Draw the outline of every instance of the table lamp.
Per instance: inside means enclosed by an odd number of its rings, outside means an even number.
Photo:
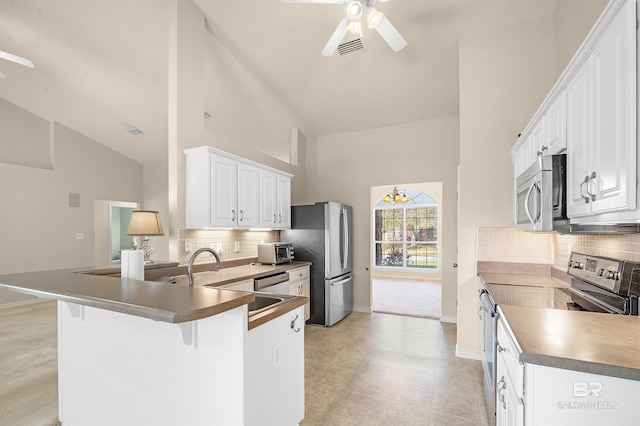
[[[153,261],[149,258],[154,251],[152,246],[149,242],[149,236],[163,236],[164,234],[159,212],[146,210],[137,210],[132,212],[131,218],[127,232],[127,236],[138,236],[142,237],[143,244],[138,248],[144,250],[144,259],[145,263],[153,263]]]

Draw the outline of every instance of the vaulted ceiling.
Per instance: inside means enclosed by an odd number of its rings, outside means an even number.
[[[207,28],[245,68],[251,69],[263,85],[293,111],[300,129],[307,136],[337,133],[450,115],[458,113],[458,39],[489,29],[553,14],[558,0],[394,0],[376,4],[409,43],[401,52],[393,52],[376,31],[364,28],[363,42],[365,50],[349,56],[322,56],[320,52],[345,13],[345,5],[283,3],[279,0],[192,0],[206,17]],[[164,158],[162,143],[167,137],[167,103],[169,15],[170,0],[0,0],[0,49],[32,59],[36,66],[33,70],[0,59],[0,97],[45,119],[57,121],[143,164]],[[126,130],[132,127],[143,128],[147,137],[133,140]]]

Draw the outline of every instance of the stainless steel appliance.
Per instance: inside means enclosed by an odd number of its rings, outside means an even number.
[[[537,158],[535,163],[516,178],[516,197],[515,210],[516,226],[517,230],[536,231],[550,231],[557,230],[561,232],[569,232],[569,223],[566,210],[566,153],[561,155],[541,156]]]
[[[638,315],[638,298],[640,294],[640,263],[595,256],[578,253],[572,253],[569,260],[567,273],[571,276],[571,294],[572,302],[568,305],[569,309],[596,312],[630,315]]]
[[[255,278],[254,281],[254,290],[260,292],[289,295],[289,276],[288,272],[279,272],[274,274]]]
[[[291,230],[281,231],[281,238],[295,245],[295,260],[310,261],[310,318],[307,323],[325,326],[332,326],[352,312],[353,302],[352,254],[352,207],[334,202],[319,202],[313,205],[293,206],[291,215],[292,223]]]
[[[484,387],[485,403],[491,424],[495,424],[496,403],[495,398],[496,372],[496,359],[495,355],[496,345],[496,341],[497,311],[496,304],[488,290],[482,286],[479,291],[479,303],[478,314],[480,321],[480,345],[484,377],[483,383]]]
[[[291,243],[276,242],[274,243],[263,243],[258,245],[258,262],[266,264],[276,264],[291,263],[293,256],[293,249]]]

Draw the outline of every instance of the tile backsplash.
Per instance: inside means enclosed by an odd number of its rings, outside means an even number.
[[[499,262],[532,263],[553,264],[553,233],[534,233],[518,231],[514,228],[504,227],[500,228],[478,228],[478,236],[477,240],[478,248],[478,261]]]
[[[245,258],[257,257],[257,245],[260,243],[275,242],[279,241],[280,231],[258,231],[236,230],[213,230],[179,229],[179,260],[180,264],[186,264],[193,253],[198,249],[204,247],[211,247],[217,251],[222,261]],[[198,263],[211,262],[213,257],[203,254],[195,261]],[[190,252],[185,252],[185,244],[188,239],[190,247]]]
[[[518,231],[510,227],[501,228],[478,228],[477,245],[478,261],[530,263],[552,264],[556,268],[566,271],[569,255],[573,251],[593,255],[640,262],[640,234],[596,235],[566,235],[555,233],[537,233]]]

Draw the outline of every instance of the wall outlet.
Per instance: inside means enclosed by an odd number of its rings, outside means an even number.
[[[275,368],[279,366],[280,362],[280,355],[281,357],[280,350],[280,345],[279,343],[275,345],[274,344],[272,351],[272,364],[273,368]]]
[[[186,253],[190,253],[191,251],[191,241],[189,239],[185,239],[187,240],[184,240],[184,250]]]
[[[76,233],[76,240],[84,240],[84,233]]]
[[[235,252],[236,253],[240,252],[241,248],[240,243],[241,242],[237,241],[236,240],[234,248]]]
[[[223,251],[223,247],[222,243],[218,242],[216,245],[216,249],[215,250],[220,253]]]

